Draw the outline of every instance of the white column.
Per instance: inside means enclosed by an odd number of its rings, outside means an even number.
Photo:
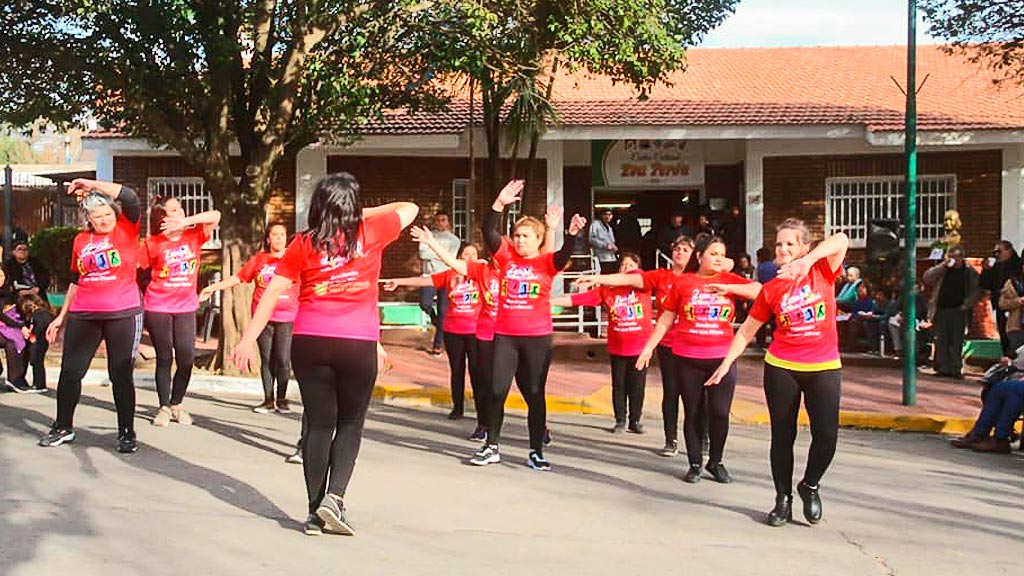
[[[96,149],[96,179],[102,181],[114,181],[113,156],[113,151],[108,147],[104,147]]]
[[[747,253],[754,257],[758,249],[764,246],[764,207],[763,164],[764,152],[759,149],[758,142],[749,140],[746,144],[746,152],[744,165],[745,173],[745,189],[746,243]]]
[[[546,206],[550,206],[555,204],[564,206],[564,192],[563,169],[564,162],[562,141],[542,141],[538,150],[538,155],[546,160]],[[555,231],[556,248],[560,248],[563,242],[564,232],[564,220]],[[564,282],[555,281],[552,287],[552,294],[558,296],[564,294]]]
[[[307,227],[308,209],[312,193],[316,184],[327,172],[327,157],[325,148],[318,145],[312,145],[299,151],[296,160],[296,192],[295,199],[296,231],[304,231]]]
[[[1024,229],[1022,229],[1022,219],[1024,219],[1024,145],[1016,145],[1003,148],[1001,211],[1001,238],[1012,241],[1015,247],[1019,250],[1024,242]]]

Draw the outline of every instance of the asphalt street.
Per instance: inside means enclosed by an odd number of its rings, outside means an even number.
[[[283,463],[299,432],[299,415],[257,415],[248,410],[252,398],[195,396],[186,400],[196,425],[157,429],[148,424],[156,394],[140,389],[139,453],[127,457],[113,453],[115,422],[109,388],[87,387],[77,418],[78,442],[49,450],[35,445],[54,415],[53,396],[0,395],[0,574],[13,576],[143,574],[150,576],[194,574],[542,574],[804,574],[871,575],[1022,574],[1024,563],[1024,454],[997,456],[952,450],[944,436],[843,430],[836,462],[823,482],[825,522],[811,528],[796,509],[797,522],[780,529],[761,524],[774,496],[767,460],[768,428],[733,426],[725,461],[737,482],[683,484],[685,458],[659,458],[661,424],[649,420],[647,435],[610,435],[605,417],[552,415],[553,445],[545,452],[555,469],[547,474],[526,469],[525,421],[521,412],[509,415],[502,464],[480,469],[464,463],[477,445],[466,440],[472,421],[447,422],[439,409],[413,405],[377,405],[372,408],[358,465],[346,502],[358,535],[309,537],[300,532],[306,504],[301,466]],[[801,472],[810,432],[803,430],[797,448],[797,476]]]

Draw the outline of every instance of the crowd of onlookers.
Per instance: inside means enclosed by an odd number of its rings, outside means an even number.
[[[0,345],[3,349],[6,372],[0,366],[0,381],[8,389],[20,392],[43,392],[46,388],[46,379],[44,359],[48,346],[45,333],[54,316],[48,300],[47,290],[50,286],[50,278],[47,266],[31,254],[27,234],[16,229],[12,235],[11,254],[3,258],[0,270]],[[29,367],[32,372],[31,385],[28,379]],[[0,257],[4,256],[0,246]]]

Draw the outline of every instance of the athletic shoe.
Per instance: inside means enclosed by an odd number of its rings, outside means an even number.
[[[470,436],[468,440],[481,441],[486,440],[487,432],[487,427],[482,425],[478,425]]]
[[[32,393],[40,394],[45,393],[47,392],[47,388],[45,384],[42,384],[38,385],[33,385],[33,386],[30,391]]]
[[[673,457],[679,454],[678,441],[676,440],[666,440],[665,447],[658,453],[664,457]]]
[[[152,426],[163,427],[168,427],[172,418],[172,412],[169,406],[161,406],[152,421]]]
[[[17,382],[13,382],[8,380],[6,383],[7,388],[15,392],[20,394],[31,393],[31,387],[26,383],[21,381]]]
[[[290,405],[288,399],[279,399],[276,401],[275,408],[276,412],[282,414],[291,413]]]
[[[75,442],[76,434],[71,428],[62,428],[54,424],[46,435],[43,436],[38,445],[42,447],[55,447],[63,444]]]
[[[719,462],[716,463],[708,462],[705,468],[717,482],[724,484],[728,484],[732,482],[731,476],[726,468]]]
[[[701,468],[700,464],[690,464],[688,469],[686,473],[683,478],[684,482],[693,484],[701,482]]]
[[[471,465],[483,466],[500,462],[501,458],[498,445],[484,444],[482,448],[477,451],[470,460]]]
[[[303,464],[302,450],[299,446],[294,453],[285,458],[286,463],[295,464]]]
[[[530,451],[527,462],[527,466],[534,470],[541,471],[550,471],[552,468],[549,462],[544,458],[542,454],[536,451]]]
[[[552,436],[551,432],[549,428],[545,428],[545,430],[542,442],[544,446],[549,446],[552,442]]]
[[[323,534],[324,522],[315,514],[309,514],[304,524],[304,534],[311,536],[319,536]]]
[[[253,412],[261,414],[267,414],[273,412],[276,408],[275,402],[272,400],[266,400],[261,404],[253,408]]]
[[[354,530],[352,526],[345,517],[343,504],[341,499],[332,494],[328,493],[322,500],[315,513],[323,523],[323,531],[331,534],[348,535],[354,535]]]
[[[448,420],[455,421],[462,419],[464,415],[463,411],[454,409],[448,414],[447,418]]]
[[[182,425],[190,426],[193,424],[193,420],[190,414],[185,410],[179,407],[173,407],[171,410],[172,416],[172,420]]]
[[[628,430],[629,432],[637,434],[644,434],[645,430],[644,425],[640,422],[629,423]]]
[[[118,453],[127,454],[138,452],[138,446],[136,438],[136,434],[132,431],[125,431],[120,433],[119,433],[116,446],[116,450]]]
[[[614,426],[611,430],[611,433],[616,434],[621,434],[625,433],[626,429],[626,422],[616,422]]]

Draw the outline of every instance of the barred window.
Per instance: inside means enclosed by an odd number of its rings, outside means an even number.
[[[186,215],[191,215],[214,209],[212,196],[205,188],[204,180],[199,177],[154,177],[147,180],[147,198],[166,197],[173,197],[178,199],[182,206]],[[202,249],[217,249],[221,247],[219,226],[213,230],[210,240],[203,245]],[[150,235],[156,231],[149,231]]]
[[[452,199],[451,216],[452,232],[464,242],[470,242],[472,234],[471,197],[471,188],[469,179],[456,179],[452,181]]]
[[[839,177],[826,179],[825,226],[826,236],[844,231],[850,238],[852,248],[862,248],[866,246],[867,228],[869,221],[875,219],[902,219],[900,205],[905,189],[905,178],[901,176],[879,176],[875,177]],[[952,174],[918,176],[917,203],[918,246],[928,246],[944,237],[944,215],[947,210],[956,209],[956,176]]]

